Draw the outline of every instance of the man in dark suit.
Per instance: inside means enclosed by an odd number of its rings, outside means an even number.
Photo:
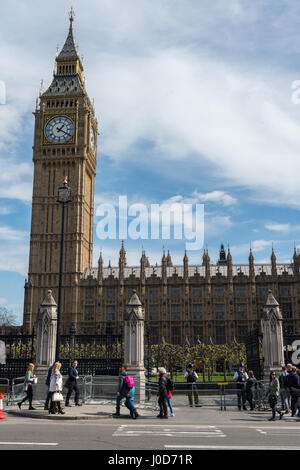
[[[73,365],[70,367],[68,381],[70,385],[66,398],[66,402],[65,405],[66,407],[70,407],[69,401],[73,390],[75,391],[75,405],[78,406],[82,406],[79,402],[79,393],[78,380],[79,376],[77,371],[78,361],[74,359]]]

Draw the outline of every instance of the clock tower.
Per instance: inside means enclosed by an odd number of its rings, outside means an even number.
[[[68,332],[72,322],[77,323],[79,296],[78,284],[85,268],[92,267],[94,194],[94,181],[96,173],[97,151],[97,122],[92,104],[86,92],[82,61],[79,56],[74,37],[73,27],[74,15],[71,9],[69,31],[63,47],[56,57],[52,82],[46,91],[40,93],[34,114],[35,122],[33,151],[34,173],[28,279],[25,284],[23,331],[29,333],[35,324],[39,307],[49,289],[53,290],[53,295],[57,300],[58,294],[61,226],[62,216],[61,206],[57,201],[57,191],[67,176],[68,185],[72,188],[72,202],[67,205],[65,216],[65,229],[61,308],[61,333]]]

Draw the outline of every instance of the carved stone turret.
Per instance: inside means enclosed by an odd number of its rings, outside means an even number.
[[[47,296],[42,303],[39,309],[37,321],[37,343],[36,366],[38,370],[46,370],[54,363],[55,358],[57,327],[57,305],[52,295],[52,291],[48,290]]]
[[[125,367],[129,375],[133,376],[135,383],[135,396],[137,401],[141,403],[145,400],[145,379],[144,356],[144,327],[145,313],[140,300],[135,290],[133,293],[128,303],[124,316],[124,330],[125,352]]]
[[[263,348],[264,370],[264,375],[265,379],[269,379],[270,370],[279,371],[284,364],[283,339],[282,328],[282,316],[279,308],[279,304],[272,294],[271,289],[269,291],[266,303],[263,309],[261,321],[261,329],[263,337]]]

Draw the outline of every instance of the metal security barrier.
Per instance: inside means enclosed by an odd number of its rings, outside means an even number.
[[[234,382],[223,382],[218,384],[219,388],[220,400],[220,409],[224,411],[226,410],[227,406],[237,406],[237,402],[238,384]],[[253,394],[253,404],[255,410],[263,410],[268,409],[268,405],[265,398],[266,390],[266,386],[264,381],[261,380],[256,382],[252,392]]]
[[[82,379],[82,399],[83,403],[85,403],[92,398],[93,388],[93,376],[89,375],[90,376],[84,376]]]

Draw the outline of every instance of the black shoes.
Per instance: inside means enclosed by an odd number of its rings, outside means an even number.
[[[130,416],[133,418],[131,419],[136,419],[140,416],[139,415],[136,410],[132,410],[134,411],[130,411]]]
[[[82,404],[80,403],[75,403],[75,406],[82,406]]]
[[[20,402],[17,404],[20,410],[21,410],[21,402]]]

